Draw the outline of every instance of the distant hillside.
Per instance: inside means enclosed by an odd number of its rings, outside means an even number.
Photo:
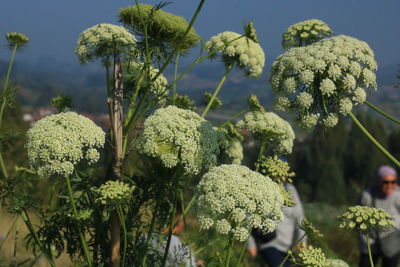
[[[77,64],[64,64],[48,59],[37,64],[26,62],[15,62],[12,79],[18,82],[18,99],[23,106],[37,107],[48,105],[51,98],[59,94],[72,95],[76,110],[91,113],[101,113],[106,112],[105,97],[105,79],[104,71],[99,64],[91,64],[84,66]],[[225,110],[230,113],[242,109],[246,104],[246,97],[253,93],[258,95],[263,104],[269,108],[274,99],[267,78],[268,71],[258,80],[249,79],[243,76],[241,70],[233,70],[222,89],[220,95],[225,105]],[[205,91],[213,92],[224,72],[222,64],[218,62],[199,64],[186,75],[178,84],[178,93],[187,94],[199,104]],[[380,105],[393,114],[400,117],[400,89],[394,88],[394,84],[398,82],[396,78],[397,66],[393,65],[380,68],[377,73],[379,87],[376,92],[371,92],[369,100]],[[0,70],[6,70],[6,62],[0,62]],[[172,72],[168,70],[167,75],[168,80],[172,80]],[[1,71],[0,79],[4,79],[5,71]],[[186,68],[180,67],[181,72]],[[272,63],[271,58],[266,61]]]

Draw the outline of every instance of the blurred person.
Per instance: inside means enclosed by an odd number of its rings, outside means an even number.
[[[274,234],[270,235],[271,239],[270,241],[262,240],[255,235],[250,236],[248,247],[248,251],[252,257],[256,257],[258,253],[268,265],[270,267],[275,267],[279,266],[287,255],[288,251],[294,247],[299,246],[299,242],[306,242],[305,232],[300,227],[301,223],[304,218],[304,211],[297,191],[294,185],[290,184],[285,184],[286,191],[290,192],[295,205],[292,207],[283,206],[284,219],[277,227]],[[290,266],[289,259],[282,265],[285,267]]]
[[[374,186],[366,189],[361,193],[360,200],[360,205],[383,209],[391,215],[394,221],[396,230],[395,228],[390,231],[372,234],[370,238],[371,250],[374,264],[376,264],[381,258],[383,267],[394,267],[398,266],[400,257],[399,253],[392,255],[387,254],[393,254],[393,252],[389,252],[384,248],[388,246],[393,248],[397,247],[400,248],[400,233],[398,234],[398,238],[394,239],[396,241],[388,241],[387,237],[392,233],[400,230],[400,192],[397,183],[398,176],[396,171],[393,167],[382,165],[384,166],[380,166],[376,174],[376,181]],[[360,257],[359,266],[364,267],[371,266],[369,261],[368,250],[365,236],[360,235],[359,238],[361,252]]]

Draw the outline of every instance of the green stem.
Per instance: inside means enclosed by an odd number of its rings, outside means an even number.
[[[46,251],[41,242],[38,238],[32,224],[28,214],[25,209],[22,213],[21,215],[24,221],[24,222],[32,236],[36,243],[44,254],[47,259],[49,263],[52,267],[56,267],[56,265],[53,259],[52,258],[51,254]]]
[[[1,151],[0,152],[0,166],[2,174],[5,180],[6,179],[8,178],[8,174],[4,163],[3,158]]]
[[[248,237],[242,248],[239,259],[237,262],[236,267],[239,267],[241,264],[241,262],[243,258],[244,254],[246,250],[249,239]]]
[[[367,241],[367,245],[369,257],[370,262],[371,266],[372,267],[374,267],[374,263],[373,261],[372,254],[371,250],[369,236],[367,232],[366,237]]]
[[[3,117],[4,112],[6,104],[7,104],[6,93],[8,89],[9,80],[11,73],[11,71],[14,60],[15,55],[18,45],[14,45],[13,51],[11,57],[6,77],[4,86],[3,91],[2,101],[0,109],[0,129],[1,129]]]
[[[290,249],[287,253],[287,254],[283,260],[280,264],[279,267],[283,267],[284,263],[288,260],[291,254]]]
[[[182,37],[182,40],[184,40],[190,31],[200,12],[205,2],[205,0],[201,0],[198,6],[197,7],[195,12],[191,20]],[[162,67],[160,69],[158,73],[152,78],[151,82],[154,82],[165,70],[177,52],[181,50],[181,49],[180,45],[178,45],[169,56],[166,60]]]
[[[150,242],[154,227],[157,213],[157,206],[156,204],[155,209],[152,218],[151,222],[150,223],[149,230],[147,236],[147,238],[145,244],[144,256],[141,263],[141,266],[146,266],[147,254],[149,253],[147,253],[149,242]]]
[[[19,233],[19,215],[17,215],[16,220],[16,226],[14,242],[14,247],[13,258],[13,262],[14,266],[16,265],[16,261],[17,249]]]
[[[176,59],[174,71],[174,81],[176,80],[178,72],[179,63],[180,55],[180,51],[178,51],[176,57]],[[177,94],[177,84],[175,81],[172,86],[173,86],[173,105],[175,105],[176,98]]]
[[[107,96],[110,97],[111,95],[110,78],[110,74],[109,65],[108,58],[104,64],[106,72],[106,78],[107,92]]]
[[[377,141],[368,131],[360,122],[354,115],[354,114],[350,112],[349,115],[349,116],[359,128],[370,140],[374,145],[390,159],[393,163],[397,165],[397,167],[400,167],[400,162],[394,157]]]
[[[208,242],[207,244],[203,246],[199,249],[194,252],[195,255],[197,255],[201,252],[208,246],[214,243],[220,239],[219,237],[213,240]]]
[[[400,120],[397,119],[387,113],[378,107],[368,101],[364,101],[365,105],[366,104],[373,109],[385,117],[394,122],[400,124]]]
[[[176,196],[177,192],[175,190],[173,198],[173,203],[172,210],[170,214],[170,221],[169,225],[168,236],[166,245],[162,262],[161,266],[164,267],[166,266],[166,263],[169,251],[172,235],[174,225],[174,221],[176,210]]]
[[[180,200],[182,205],[182,209],[185,210],[184,201],[183,191],[182,190],[178,190],[180,191]],[[191,248],[192,247],[188,246],[189,254],[190,263],[190,267],[194,266],[192,264],[192,253]],[[183,219],[185,232],[187,230],[186,223],[186,219],[185,214],[182,214],[181,216]],[[178,223],[180,219],[181,218],[179,218],[176,223]]]
[[[248,108],[246,109],[245,109],[236,113],[235,114],[230,117],[232,118],[230,118],[221,125],[218,128],[220,129],[224,127],[234,120],[236,118],[249,111],[251,110]]]
[[[233,39],[226,43],[220,46],[205,56],[196,58],[196,60],[175,79],[174,80],[172,83],[172,85],[173,85],[183,78],[188,72],[198,64],[205,60],[209,58],[219,51],[223,48],[227,46],[235,41],[244,37],[246,36],[244,35],[238,37]]]
[[[65,177],[67,185],[69,196],[71,203],[73,211],[76,221],[78,221],[78,214],[75,202],[73,195],[72,189],[69,177],[67,174]],[[90,267],[91,266],[92,266],[91,258],[90,258],[88,246],[86,241],[84,237],[84,233],[82,228],[83,227],[79,226],[80,230],[80,238],[83,248],[86,259]]]
[[[205,118],[205,117],[216,97],[225,81],[233,67],[233,64],[232,64],[228,66],[222,78],[219,83],[210,100],[207,106],[201,115],[201,117]]]
[[[121,207],[120,206],[117,210],[118,215],[120,220],[123,231],[123,250],[122,263],[122,267],[124,267],[126,262],[127,243],[127,233],[125,221],[124,215]]]
[[[225,267],[229,267],[231,251],[231,249],[233,242],[232,237],[230,234],[228,241],[227,247],[226,248],[225,261],[224,265]]]

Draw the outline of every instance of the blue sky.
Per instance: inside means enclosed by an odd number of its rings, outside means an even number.
[[[346,34],[368,42],[375,52],[379,66],[386,66],[400,63],[400,0],[394,0],[224,0],[207,0],[195,26],[197,32],[206,40],[213,35],[226,30],[241,32],[243,22],[252,20],[255,24],[261,44],[269,58],[274,58],[282,52],[280,46],[281,34],[289,26],[297,22],[312,18],[322,19],[329,24],[336,34]],[[2,0],[0,12],[0,59],[7,59],[9,55],[4,47],[5,43],[4,34],[11,31],[23,32],[31,38],[29,45],[18,57],[29,61],[39,61],[44,58],[53,58],[61,62],[78,62],[73,52],[76,40],[82,31],[98,23],[117,23],[117,12],[118,8],[133,4],[134,0]],[[165,10],[185,17],[189,20],[199,1],[195,0],[174,0]],[[160,1],[140,1],[140,3],[156,3]]]

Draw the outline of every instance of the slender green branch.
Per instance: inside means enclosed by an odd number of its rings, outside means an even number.
[[[245,109],[240,111],[231,116],[230,118],[218,127],[220,129],[224,127],[230,123],[236,118],[249,111],[251,110],[248,108]]]
[[[68,190],[69,196],[71,203],[73,211],[76,221],[78,221],[78,214],[75,202],[73,195],[72,189],[69,176],[67,174],[65,177]],[[83,248],[86,259],[88,263],[89,267],[92,266],[92,263],[87,243],[85,239],[83,230],[81,226],[79,226],[80,230],[80,238]]]
[[[241,262],[243,258],[244,254],[246,250],[249,239],[248,237],[242,248],[239,259],[237,262],[236,267],[239,267],[241,264]]]
[[[233,64],[232,64],[228,66],[222,78],[219,83],[210,100],[208,104],[205,109],[201,115],[201,117],[205,118],[206,115],[215,99],[225,81],[233,67]]]
[[[1,151],[0,152],[0,166],[2,174],[4,179],[7,179],[8,178],[8,174],[4,163],[3,157]]]
[[[10,75],[11,75],[11,71],[14,60],[15,55],[18,45],[14,45],[14,46],[10,61],[8,68],[7,74],[5,80],[2,97],[2,100],[0,110],[0,129],[1,129],[3,118],[5,107],[7,103],[7,93]]]
[[[147,253],[149,242],[150,242],[154,227],[157,213],[157,204],[154,209],[152,219],[150,223],[149,230],[147,236],[147,238],[145,244],[144,256],[141,263],[141,266],[146,266],[147,254],[149,253]]]
[[[16,220],[16,225],[14,241],[14,245],[13,260],[13,264],[16,265],[16,261],[17,249],[19,234],[19,215],[17,215]]]
[[[231,249],[233,242],[232,236],[230,234],[228,241],[228,243],[226,249],[224,265],[225,267],[229,267],[230,260],[231,254]]]
[[[385,117],[394,122],[400,124],[400,120],[397,119],[387,113],[381,109],[370,102],[368,101],[364,101],[365,105],[366,104],[373,109]]]
[[[369,257],[371,267],[374,267],[374,263],[373,261],[372,254],[371,250],[369,236],[367,232],[366,237],[367,245]]]
[[[178,51],[176,57],[175,65],[174,70],[174,81],[176,80],[178,72],[179,63],[180,55],[180,51]],[[173,86],[173,105],[175,105],[176,98],[177,94],[177,84],[175,81],[172,86]]]
[[[176,198],[177,193],[176,190],[175,190],[173,198],[172,210],[170,214],[170,220],[169,225],[168,236],[167,241],[161,266],[163,267],[166,266],[166,263],[168,255],[171,242],[175,216],[176,210],[176,204],[177,196]]]
[[[397,167],[400,167],[400,162],[383,147],[368,131],[354,115],[354,114],[350,112],[349,115],[349,116],[359,128],[370,140],[376,147],[390,159],[393,163],[397,165]]]
[[[47,259],[49,263],[52,267],[56,267],[56,265],[52,257],[51,253],[48,253],[37,236],[30,219],[28,213],[24,209],[22,213],[21,215],[24,221],[24,222],[36,243],[44,254]]]
[[[123,231],[123,250],[122,263],[122,267],[124,267],[126,262],[127,244],[127,232],[126,227],[125,220],[122,208],[120,207],[116,209],[120,220]]]
[[[183,78],[188,72],[198,64],[207,59],[211,57],[216,53],[222,49],[222,48],[227,46],[235,41],[244,37],[246,36],[244,35],[242,35],[240,36],[229,41],[230,42],[225,43],[209,53],[205,56],[196,58],[196,60],[186,69],[172,82],[172,86],[173,85]]]
[[[291,248],[287,253],[287,254],[283,260],[280,264],[279,267],[283,267],[285,262],[287,261],[292,254],[292,249],[300,242],[301,242],[306,235],[306,233],[304,233],[294,244]]]

